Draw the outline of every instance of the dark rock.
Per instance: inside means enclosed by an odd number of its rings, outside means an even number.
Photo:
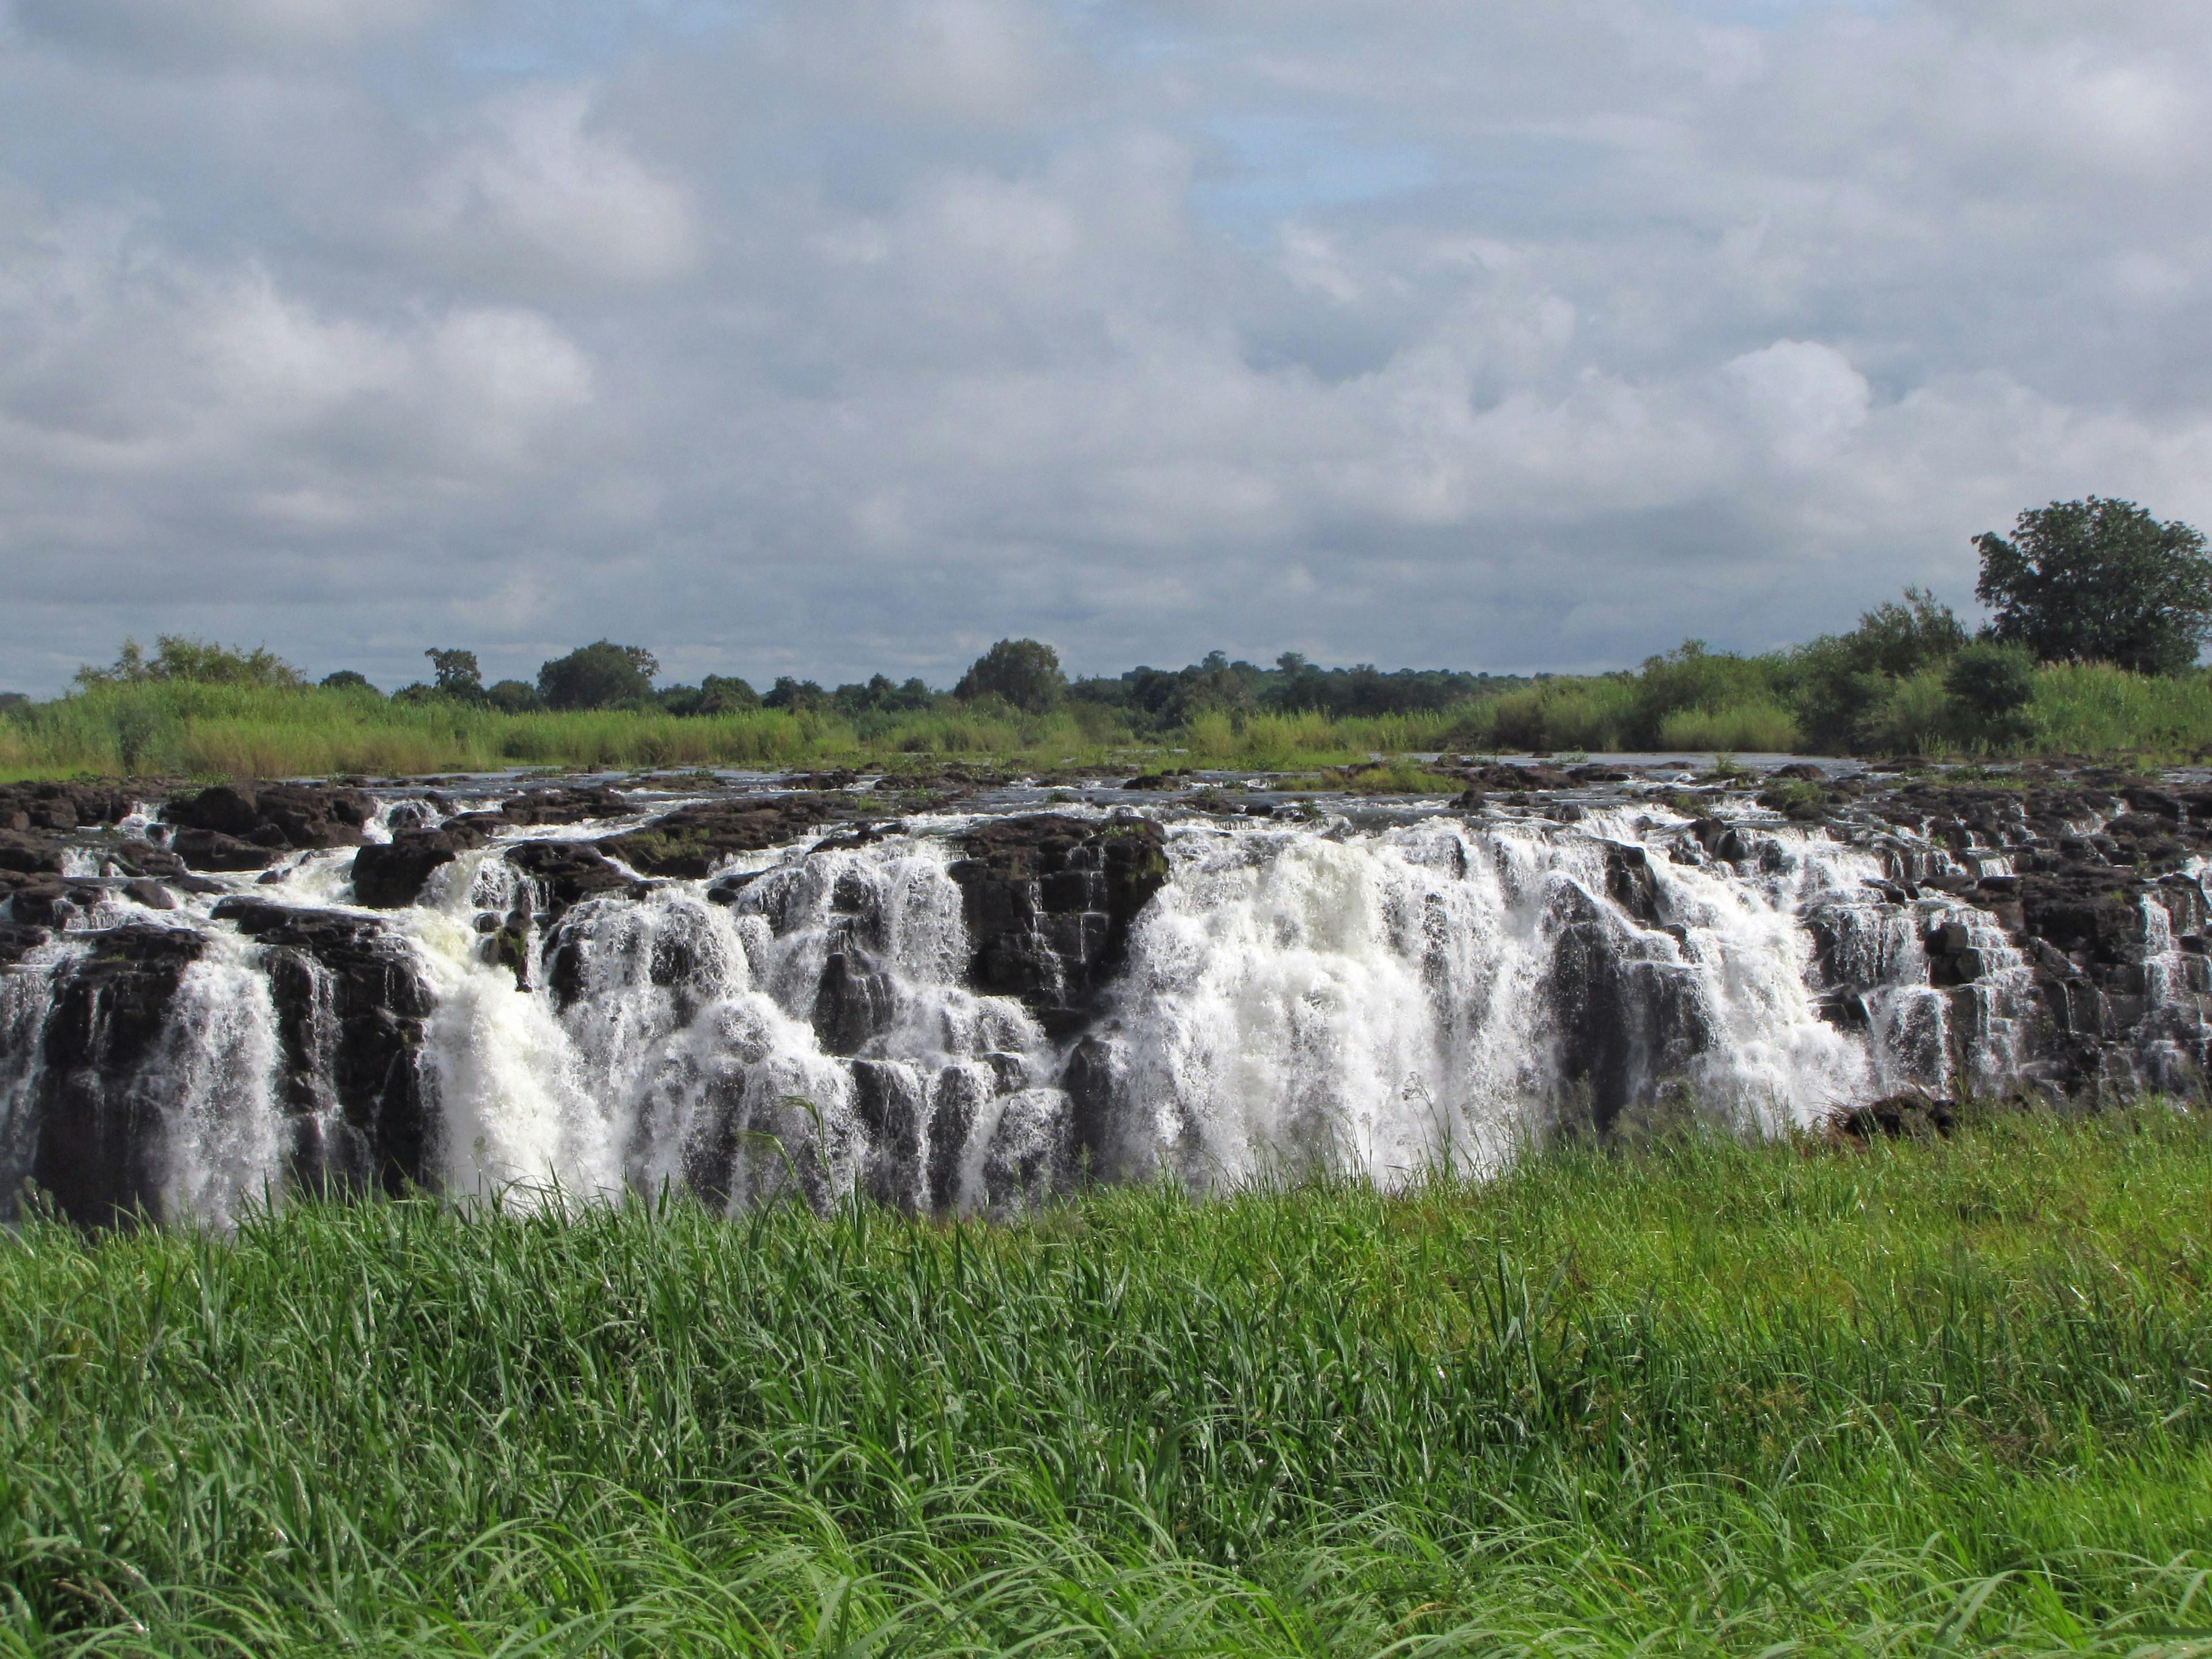
[[[59,844],[51,838],[15,830],[0,830],[0,870],[29,874],[42,872],[58,873],[61,868]]]
[[[538,841],[514,843],[503,850],[507,864],[533,879],[544,898],[540,908],[549,921],[586,897],[612,891],[628,891],[633,879],[611,863],[592,843],[580,842]]]
[[[637,830],[606,838],[599,845],[637,870],[647,875],[696,879],[704,878],[730,856],[787,844],[827,823],[859,815],[866,803],[853,796],[796,793],[697,803],[667,812]]]
[[[356,902],[370,908],[400,908],[416,904],[434,872],[454,860],[459,850],[470,844],[466,833],[457,836],[442,829],[401,830],[388,844],[363,846],[355,855],[352,877]]]
[[[1880,1138],[1933,1139],[1950,1136],[1960,1120],[1956,1106],[1948,1101],[1909,1093],[1893,1096],[1842,1112],[1833,1121],[1836,1129],[1842,1134],[1863,1142]]]
[[[1129,928],[1169,874],[1164,836],[1156,823],[1129,816],[1097,822],[1047,814],[988,820],[957,840],[964,857],[948,872],[962,886],[971,946],[970,983],[986,993],[1020,996],[1051,1030],[1067,1030],[1080,1024],[1081,1012],[1124,957]]]
[[[874,969],[863,952],[854,949],[831,953],[819,981],[811,1022],[824,1050],[840,1055],[857,1055],[870,1038],[890,1025],[896,1014],[896,987],[890,977]]]
[[[56,875],[40,875],[23,879],[13,890],[13,916],[17,924],[46,927],[63,927],[74,912],[64,880]]]
[[[530,790],[501,803],[496,812],[509,825],[535,826],[570,824],[598,819],[623,817],[636,810],[629,800],[611,788],[602,786],[556,787]]]
[[[149,908],[161,911],[171,911],[179,908],[175,897],[161,882],[141,878],[128,881],[121,890],[131,899]]]
[[[1542,992],[1559,1036],[1556,1063],[1561,1079],[1581,1089],[1594,1127],[1609,1129],[1629,1109],[1648,1103],[1665,1084],[1686,1073],[1696,1056],[1711,1048],[1715,1033],[1693,970],[1677,962],[1656,935],[1626,929],[1573,882],[1559,882],[1551,893],[1549,921],[1558,941]]]
[[[277,854],[273,850],[217,831],[196,828],[178,829],[173,838],[173,849],[189,867],[194,870],[238,872],[265,869]]]
[[[361,844],[363,827],[374,812],[374,801],[360,790],[325,785],[231,783],[172,799],[161,810],[164,821],[179,827],[179,852],[185,830],[211,833],[276,850],[319,849]]]
[[[173,850],[145,841],[134,839],[120,842],[107,851],[107,857],[131,875],[167,878],[185,876],[187,867]]]
[[[72,965],[58,987],[44,1034],[43,1066],[35,1098],[27,1103],[34,1135],[29,1176],[64,1216],[85,1224],[105,1226],[161,1214],[166,1146],[160,1040],[179,984],[204,947],[201,935],[185,929],[131,926],[98,934],[89,953]]]
[[[47,942],[51,936],[47,929],[42,927],[0,921],[0,969],[9,967],[20,962],[32,950]],[[4,1206],[7,1195],[0,1194],[0,1206]]]
[[[268,974],[277,1014],[283,1059],[289,1175],[309,1191],[401,1190],[429,1179],[433,1136],[419,1061],[424,1027],[434,1002],[405,941],[387,935],[374,921],[342,912],[306,909],[243,896],[223,900],[212,914],[268,947]]]
[[[1607,895],[1632,917],[1647,927],[1656,927],[1662,921],[1658,887],[1645,848],[1637,845],[1607,842],[1604,844]]]

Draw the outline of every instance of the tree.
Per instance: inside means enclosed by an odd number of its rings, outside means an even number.
[[[520,714],[542,710],[545,705],[538,690],[527,683],[510,678],[497,682],[483,690],[483,700],[492,708],[506,714]]]
[[[1994,640],[2025,646],[2045,661],[2103,661],[2145,673],[2180,673],[2191,667],[2212,624],[2212,566],[2202,532],[2179,521],[2162,523],[2133,502],[2093,496],[2021,513],[2012,539],[1989,532],[1974,539],[1982,560],[1977,595],[1996,612],[1989,632]]]
[[[325,689],[364,690],[380,696],[381,693],[366,676],[356,671],[340,670],[325,677],[319,684]]]
[[[826,707],[830,696],[819,684],[810,680],[801,681],[789,676],[781,676],[775,681],[769,692],[761,699],[763,707],[794,713]]]
[[[474,652],[457,649],[428,648],[424,653],[433,665],[435,690],[441,695],[460,701],[480,701],[484,694],[478,660]]]
[[[1006,639],[997,642],[973,664],[954,690],[955,698],[968,702],[994,694],[1024,712],[1041,713],[1055,704],[1067,686],[1054,649],[1036,641]]]
[[[547,705],[555,709],[586,709],[652,696],[652,679],[659,672],[656,657],[641,647],[617,645],[603,639],[542,665],[538,679],[538,689]]]
[[[182,635],[158,635],[156,654],[149,659],[135,640],[127,638],[114,665],[106,669],[85,665],[75,675],[78,684],[88,689],[103,684],[167,682],[228,684],[272,689],[297,689],[307,684],[303,673],[263,647],[246,650]]]

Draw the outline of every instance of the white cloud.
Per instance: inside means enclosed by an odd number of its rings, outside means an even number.
[[[432,170],[416,201],[401,214],[403,229],[438,264],[493,283],[544,278],[608,286],[650,286],[690,270],[700,252],[692,212],[684,191],[655,175],[615,138],[592,127],[593,93],[579,86],[537,86],[497,99],[474,120],[470,135]]]
[[[1632,661],[1686,635],[1754,647],[1832,628],[1909,580],[1968,599],[1972,537],[2033,502],[2093,489],[2212,520],[2210,77],[2201,17],[2177,0],[2064,9],[2030,0],[1799,8],[1754,27],[1663,0],[770,0],[742,9],[307,3],[19,0],[1,47],[0,567],[18,603],[0,623],[0,684],[50,685],[127,627],[222,626],[327,665],[412,674],[426,635],[471,640],[501,673],[600,633],[653,645],[680,672],[954,674],[962,653],[1005,631],[1051,636],[1083,668],[1297,647],[1324,659],[1561,668]]]

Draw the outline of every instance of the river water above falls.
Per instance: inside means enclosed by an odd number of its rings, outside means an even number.
[[[1506,775],[1491,767],[1454,805],[1101,788],[1045,809],[866,787],[656,789],[226,787],[160,801],[81,786],[14,786],[0,801],[0,1182],[94,1222],[134,1210],[222,1222],[246,1204],[307,1188],[550,1187],[580,1194],[681,1187],[730,1206],[793,1188],[817,1204],[854,1192],[912,1209],[1011,1212],[1085,1181],[1170,1176],[1198,1188],[1328,1169],[1397,1182],[1428,1168],[1486,1170],[1565,1123],[1604,1129],[1698,1111],[1775,1132],[1892,1097],[2196,1088],[2208,1048],[2202,800],[2190,784],[2088,777],[1954,787],[1809,776],[1773,788],[1685,786],[1664,772]]]

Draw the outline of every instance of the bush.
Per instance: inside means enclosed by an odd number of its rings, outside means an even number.
[[[76,671],[76,684],[86,689],[108,684],[176,682],[287,689],[304,688],[307,678],[297,669],[261,647],[248,650],[179,635],[157,635],[155,656],[148,659],[135,639],[126,638],[115,665],[105,669],[88,665]]]
[[[652,679],[659,668],[655,656],[641,647],[617,645],[603,639],[541,665],[538,690],[546,705],[556,711],[599,708],[653,696]]]
[[[495,683],[483,691],[483,697],[487,705],[505,713],[520,714],[541,711],[547,706],[538,690],[527,683],[510,678]]]
[[[1042,713],[1059,702],[1067,684],[1054,647],[1032,640],[1000,640],[973,664],[955,689],[954,696],[964,702],[997,695],[1017,709],[1033,714]]]

